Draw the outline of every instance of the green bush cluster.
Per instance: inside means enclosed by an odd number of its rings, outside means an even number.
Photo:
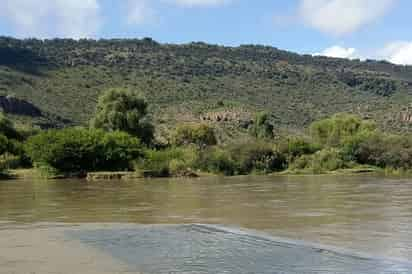
[[[287,157],[290,161],[298,157],[305,155],[312,154],[322,149],[319,144],[315,144],[312,139],[308,137],[296,136],[289,136],[284,138],[279,141],[277,145],[279,150],[282,154],[287,155]]]
[[[253,125],[251,129],[252,136],[256,138],[263,139],[270,139],[274,137],[274,126],[270,123],[269,118],[269,114],[266,112],[260,112],[256,114],[255,119]]]
[[[357,139],[353,140],[346,145],[347,149],[346,150],[351,152],[354,160],[362,164],[372,165],[383,168],[406,169],[412,169],[412,136],[406,135],[403,136],[399,135],[391,135],[377,132],[375,133],[363,138],[358,137]]]
[[[99,171],[129,170],[131,167],[131,161],[142,155],[142,146],[137,138],[133,137],[126,133],[117,131],[111,132],[104,132],[103,130],[72,128],[46,131],[39,134],[28,139],[25,146],[27,153],[36,166],[43,167],[61,173]]]
[[[197,165],[199,168],[212,173],[220,173],[226,175],[244,175],[252,173],[261,173],[265,174],[284,169],[286,166],[286,160],[285,156],[274,148],[273,144],[265,142],[257,139],[256,142],[249,142],[229,145],[222,148],[212,148],[200,154]]]
[[[296,171],[307,171],[317,174],[325,172],[334,171],[344,168],[349,167],[349,163],[345,162],[343,158],[340,150],[335,148],[327,148],[316,152],[313,154],[303,155],[294,160],[291,164],[289,168]]]
[[[336,147],[341,146],[346,140],[364,132],[372,132],[376,130],[376,126],[374,122],[363,120],[359,117],[355,115],[347,114],[343,113],[339,113],[334,115],[330,118],[318,121],[311,124],[310,129],[310,134],[313,139],[315,143],[325,146]]]
[[[32,164],[47,171],[60,174],[83,173],[91,171],[120,171],[131,170],[152,172],[155,176],[185,176],[197,171],[228,175],[267,174],[288,169],[292,171],[302,171],[312,173],[322,173],[364,165],[374,166],[385,169],[398,170],[412,170],[412,136],[387,134],[380,132],[373,122],[348,114],[338,114],[329,118],[313,123],[309,129],[309,136],[289,136],[276,140],[261,136],[241,142],[235,142],[228,144],[218,144],[213,128],[204,124],[185,124],[178,127],[174,132],[172,145],[160,147],[149,146],[140,142],[139,138],[126,132],[113,129],[76,128],[42,131],[32,136],[18,132],[9,121],[0,119],[0,172]],[[30,136],[27,140],[23,136]]]
[[[135,170],[141,170],[150,171],[161,176],[175,176],[184,175],[192,170],[198,157],[198,152],[197,148],[190,146],[185,147],[171,147],[163,150],[147,149],[145,150],[143,158],[135,162]]]
[[[13,169],[21,167],[27,167],[31,166],[31,161],[27,156],[24,149],[23,144],[26,134],[16,129],[13,123],[2,113],[0,113],[0,173],[7,173],[8,169]]]
[[[215,145],[217,144],[217,140],[214,131],[214,129],[206,124],[197,124],[191,123],[193,124],[186,124],[178,126],[172,138],[172,144],[177,146],[188,145],[195,145],[199,147],[203,147]]]

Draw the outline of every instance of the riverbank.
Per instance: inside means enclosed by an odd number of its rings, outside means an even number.
[[[192,171],[178,175],[170,175],[160,174],[154,171],[106,172],[92,172],[80,174],[51,175],[47,175],[36,169],[32,168],[33,169],[18,169],[10,170],[8,174],[3,176],[2,180],[6,179],[10,180],[15,179],[37,179],[50,180],[73,179],[83,179],[89,181],[111,181],[122,180],[129,181],[141,179],[160,178],[193,178],[216,177],[240,177],[238,176],[227,176],[197,171],[196,172]],[[258,174],[242,175],[241,177],[249,176],[253,175],[258,177],[273,176],[278,176],[282,177],[287,176],[336,176],[359,175],[371,175],[397,177],[412,177],[412,170],[401,170],[383,169],[376,167],[357,167],[355,168],[351,168],[341,169],[333,171],[315,172],[311,170],[304,169],[300,170],[289,170],[267,174]]]

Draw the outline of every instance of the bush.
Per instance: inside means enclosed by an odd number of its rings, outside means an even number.
[[[129,169],[131,160],[141,156],[141,146],[139,140],[125,133],[119,132],[106,133],[101,130],[94,130],[74,128],[59,130],[52,130],[44,132],[30,138],[27,142],[25,148],[29,156],[37,166],[44,167],[61,172],[80,172],[110,170],[125,170]]]
[[[226,175],[245,175],[253,172],[260,173],[269,173],[284,169],[286,165],[286,158],[279,152],[273,149],[271,144],[263,142],[254,142],[252,143],[245,143],[235,144],[222,148],[216,148],[210,149],[201,153],[199,158],[198,167],[209,172],[218,173]]]
[[[197,151],[194,147],[189,147],[181,148],[174,147],[163,150],[155,150],[149,149],[145,151],[143,158],[135,163],[135,169],[138,169],[155,172],[161,176],[180,175],[193,168],[197,159],[198,155]]]
[[[355,115],[347,114],[336,114],[330,118],[315,122],[310,126],[310,133],[314,141],[319,144],[328,147],[337,147],[341,145],[347,138],[350,138],[362,132],[370,132],[376,130],[376,125],[372,122],[363,120],[359,117]]]
[[[364,164],[374,165],[383,168],[408,169],[412,168],[412,138],[408,136],[387,135],[380,133],[369,136],[367,138],[361,139],[351,143],[354,157],[357,162]]]
[[[172,138],[172,143],[177,146],[186,145],[195,145],[201,147],[216,145],[217,141],[214,130],[213,128],[205,124],[187,124],[178,126]]]
[[[123,170],[131,168],[131,161],[143,156],[142,148],[139,139],[133,137],[128,134],[123,132],[115,131],[116,132],[106,133],[101,140],[102,152],[103,160],[99,166],[99,169],[104,170]]]
[[[228,151],[222,150],[224,149],[214,147],[204,151],[200,152],[200,154],[196,164],[196,167],[207,172],[218,174],[222,174],[228,176],[232,176],[236,174],[237,170],[236,164],[231,158],[231,156]]]
[[[313,154],[321,149],[321,147],[308,138],[302,137],[289,137],[279,142],[278,147],[279,151],[283,154],[287,155],[289,159],[293,160],[294,159],[303,155]]]
[[[284,155],[278,151],[273,149],[273,145],[269,143],[258,141],[259,142],[243,143],[233,145],[228,147],[232,160],[237,164],[237,174],[247,174],[252,172],[267,173],[282,170],[286,165],[286,159]]]
[[[274,137],[274,127],[270,122],[268,113],[264,112],[259,112],[261,113],[257,113],[254,122],[254,124],[251,130],[252,136],[259,139],[270,139]]]
[[[20,167],[21,165],[21,161],[20,157],[9,153],[5,153],[0,155],[0,173],[4,173],[9,169],[15,169]]]
[[[3,135],[0,135],[0,156],[3,160],[2,161],[11,164],[7,164],[7,168],[31,167],[31,162],[24,150],[23,145],[20,141],[13,139],[9,139]]]
[[[337,149],[333,148],[329,148],[317,152],[311,155],[304,155],[299,157],[293,162],[291,164],[289,168],[292,170],[308,170],[313,173],[320,173],[329,171],[333,171],[347,167],[347,165],[343,159],[341,152]]]
[[[0,113],[0,134],[4,135],[5,136],[9,139],[14,139],[19,140],[21,139],[21,135],[19,133],[15,128],[12,122],[1,112]]]

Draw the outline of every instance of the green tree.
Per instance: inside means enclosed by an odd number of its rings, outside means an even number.
[[[154,134],[154,127],[149,122],[145,120],[147,113],[148,104],[137,92],[126,89],[115,88],[117,89],[111,89],[107,91],[99,98],[94,117],[91,122],[91,127],[99,129],[103,129],[107,131],[123,131],[140,138],[142,142],[148,144],[152,142]]]
[[[263,138],[270,139],[274,137],[274,126],[270,123],[269,118],[269,114],[265,112],[260,112],[256,114],[253,127],[252,128],[251,132],[253,136],[260,139]]]

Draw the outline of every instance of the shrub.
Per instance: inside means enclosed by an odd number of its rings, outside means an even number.
[[[282,154],[288,155],[288,158],[292,159],[292,160],[303,155],[313,154],[321,149],[319,145],[315,144],[313,141],[308,138],[302,137],[289,137],[280,141],[277,147]]]
[[[324,149],[315,153],[311,155],[304,155],[299,157],[293,162],[291,164],[289,168],[292,170],[308,170],[313,173],[320,173],[329,171],[333,171],[347,167],[345,162],[342,157],[341,153],[338,149],[332,148],[327,148],[329,149]]]
[[[196,167],[207,172],[229,176],[235,175],[237,171],[236,163],[231,159],[231,156],[228,151],[222,150],[224,149],[214,147],[204,151],[200,152],[199,157],[196,164]]]
[[[1,161],[9,163],[7,166],[8,168],[31,167],[31,162],[24,150],[23,145],[20,141],[13,139],[9,139],[3,135],[0,135],[0,156],[3,160]]]
[[[353,151],[354,157],[358,163],[373,165],[384,168],[388,167],[397,169],[398,168],[408,169],[412,168],[412,140],[410,136],[384,135],[386,134],[375,134],[365,139],[360,140],[352,147]]]
[[[0,135],[0,154],[3,154],[9,151],[10,145],[9,141],[7,137],[3,135]]]
[[[336,114],[330,118],[318,121],[313,123],[310,127],[310,133],[314,141],[324,146],[338,147],[343,143],[345,139],[349,138],[358,134],[363,131],[372,131],[376,130],[376,125],[372,122],[368,121],[364,121],[359,117],[355,115],[347,114]]]
[[[109,170],[121,170],[130,169],[130,165],[131,161],[139,157],[143,156],[139,139],[132,137],[128,134],[124,132],[115,131],[115,132],[106,133],[100,142],[102,147],[102,151],[104,159],[98,169]]]
[[[173,147],[162,150],[147,149],[144,154],[144,158],[143,158],[135,163],[135,169],[140,169],[155,172],[160,175],[164,176],[175,175],[180,175],[189,170],[191,170],[194,166],[198,156],[196,148],[190,147],[181,148]]]
[[[198,165],[199,168],[209,172],[218,173],[226,175],[245,175],[252,172],[263,173],[268,173],[281,170],[286,166],[286,158],[279,152],[273,149],[271,144],[263,142],[254,142],[252,143],[246,143],[234,144],[221,148],[212,148],[201,153],[199,158]]]
[[[19,133],[15,128],[12,122],[1,112],[0,113],[0,134],[4,135],[5,136],[9,139],[15,139],[19,140],[21,139],[21,135]]]
[[[125,133],[118,132],[106,133],[101,130],[94,130],[74,128],[59,130],[52,130],[44,132],[30,138],[27,142],[25,148],[29,156],[36,165],[42,167],[47,167],[58,172],[79,172],[109,170],[124,170],[130,168],[129,162],[141,155],[141,146],[139,140]]]
[[[91,122],[91,127],[99,129],[103,129],[107,131],[123,131],[128,133],[141,139],[144,143],[149,144],[153,139],[154,133],[154,129],[152,125],[146,121],[144,119],[147,114],[148,103],[136,92],[125,89],[110,89],[99,98],[95,115]]]
[[[15,169],[21,166],[21,161],[20,157],[9,153],[5,153],[0,155],[0,173],[3,173],[9,169]]]
[[[273,149],[273,145],[262,141],[257,142],[243,143],[229,146],[229,152],[233,161],[236,163],[237,169],[237,174],[247,174],[253,172],[268,173],[284,169],[286,165],[286,159],[284,155],[278,151]]]
[[[261,112],[256,114],[253,127],[252,126],[251,132],[254,137],[260,139],[270,139],[274,137],[274,127],[270,122],[268,113],[264,112]]]
[[[205,124],[186,124],[178,126],[172,138],[172,143],[177,146],[184,145],[188,145],[192,144],[201,147],[216,145],[217,141],[214,130],[213,128]]]

